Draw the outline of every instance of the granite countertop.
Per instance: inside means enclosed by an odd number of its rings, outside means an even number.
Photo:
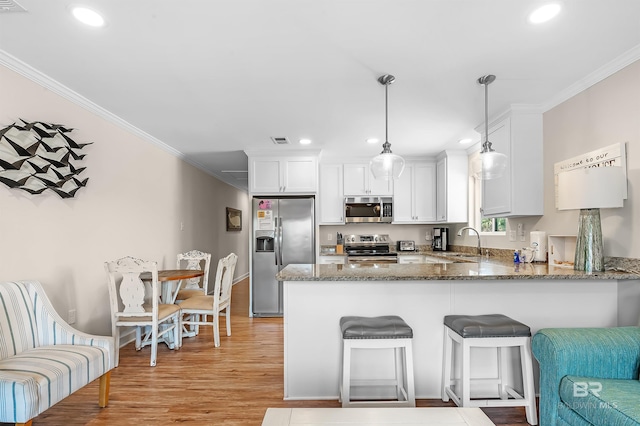
[[[627,280],[640,279],[640,273],[611,270],[600,272],[587,273],[569,268],[550,266],[545,263],[527,263],[514,265],[512,261],[501,258],[489,258],[477,256],[464,255],[455,263],[397,264],[294,264],[286,266],[277,276],[277,280],[288,281],[352,281],[437,280],[519,280],[524,279],[547,280],[559,279],[568,280]],[[456,254],[448,253],[443,256],[448,259],[455,258]],[[435,252],[429,255],[436,256]]]

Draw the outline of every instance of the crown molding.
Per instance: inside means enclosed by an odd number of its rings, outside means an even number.
[[[579,80],[567,88],[560,92],[546,103],[541,104],[542,111],[545,112],[551,109],[617,72],[640,59],[640,45],[637,45],[603,66]]]
[[[0,48],[0,64],[15,72],[81,107],[114,124],[138,137],[151,143],[168,153],[212,176],[219,180],[244,191],[246,189],[232,185],[219,176],[206,169],[202,164],[187,158],[183,153],[179,151],[114,114],[74,91],[66,86],[16,58]]]

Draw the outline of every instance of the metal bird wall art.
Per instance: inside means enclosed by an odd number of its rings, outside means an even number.
[[[73,198],[79,189],[87,185],[88,178],[82,179],[79,175],[87,168],[71,161],[82,161],[86,155],[78,152],[94,142],[77,143],[69,135],[74,129],[63,125],[47,123],[39,121],[29,122],[21,119],[19,123],[14,123],[0,130],[0,182],[11,188],[19,189],[32,194],[39,194],[48,189],[56,193],[62,198]]]

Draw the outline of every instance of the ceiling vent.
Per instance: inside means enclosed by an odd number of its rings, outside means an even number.
[[[285,137],[271,137],[272,141],[277,145],[285,145],[290,144],[290,141]]]
[[[26,12],[26,9],[15,1],[13,0],[0,0],[0,13],[19,12]]]

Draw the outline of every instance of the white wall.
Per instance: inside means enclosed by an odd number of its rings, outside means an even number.
[[[129,255],[159,262],[159,268],[175,268],[176,253],[194,249],[212,253],[211,280],[214,276],[217,259],[233,251],[239,255],[235,277],[247,276],[249,270],[247,245],[250,209],[248,194],[220,181],[188,164],[155,145],[0,65],[0,128],[20,120],[60,123],[76,129],[71,135],[78,143],[95,142],[83,150],[87,155],[81,165],[87,168],[80,176],[89,179],[88,185],[77,192],[75,198],[65,199],[48,190],[37,196],[0,184],[0,280],[36,279],[41,281],[58,312],[65,318],[69,309],[77,309],[77,328],[92,333],[111,334],[109,300],[103,262]],[[243,232],[226,232],[225,207],[232,207],[243,211]],[[179,230],[182,221],[185,230]]]
[[[605,256],[640,258],[640,68],[640,60],[632,64],[546,112],[543,116],[544,136],[544,215],[540,217],[509,219],[509,226],[515,229],[517,223],[523,223],[527,237],[527,242],[509,242],[507,236],[497,237],[482,237],[483,247],[506,248],[521,248],[529,245],[528,232],[536,230],[545,231],[549,234],[577,234],[579,211],[559,211],[555,209],[553,168],[555,163],[590,151],[621,142],[627,142],[628,198],[621,209],[601,209],[601,216]],[[469,244],[470,239],[457,237],[454,244]]]

